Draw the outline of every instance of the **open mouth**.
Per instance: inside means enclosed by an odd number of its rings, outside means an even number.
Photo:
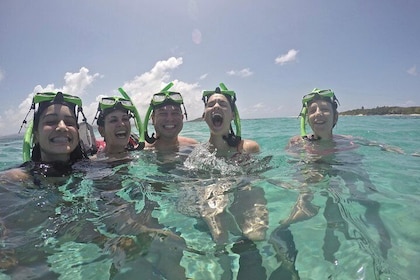
[[[168,125],[163,125],[163,128],[166,129],[174,129],[176,126],[174,124],[170,124]]]
[[[221,114],[215,113],[217,114],[213,114],[211,118],[212,122],[215,127],[220,127],[223,123],[223,118]]]
[[[127,137],[127,132],[125,131],[117,131],[115,134],[116,137],[118,138],[122,138],[122,139]]]

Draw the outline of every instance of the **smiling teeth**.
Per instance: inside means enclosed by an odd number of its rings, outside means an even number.
[[[51,142],[56,143],[65,143],[70,142],[70,138],[66,137],[55,137],[51,139]]]

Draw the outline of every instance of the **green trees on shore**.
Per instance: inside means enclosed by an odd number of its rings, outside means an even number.
[[[378,107],[370,109],[365,109],[363,106],[361,109],[357,109],[341,112],[340,111],[340,115],[382,115],[397,114],[401,115],[420,114],[420,107],[416,106],[410,107],[403,107],[393,106],[391,107],[385,106],[381,107]]]

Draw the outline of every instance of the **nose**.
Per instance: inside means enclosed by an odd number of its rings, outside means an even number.
[[[57,125],[57,129],[62,131],[63,130],[67,130],[67,126],[64,121],[65,120],[60,120]]]
[[[323,115],[323,114],[322,110],[318,107],[317,106],[316,113],[318,115]]]

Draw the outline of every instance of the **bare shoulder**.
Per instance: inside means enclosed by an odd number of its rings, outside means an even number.
[[[29,179],[31,175],[27,173],[24,169],[20,168],[14,168],[12,169],[6,170],[1,172],[0,177],[1,178],[7,179],[13,181],[25,181]]]
[[[248,153],[259,153],[260,151],[260,147],[258,143],[256,141],[248,139],[244,139],[243,142],[242,146],[243,152]]]
[[[186,145],[194,145],[198,144],[198,141],[194,140],[196,139],[180,136],[178,136],[178,139],[179,145],[183,146]]]
[[[294,136],[290,138],[288,143],[287,148],[290,148],[297,145],[301,145],[302,141],[302,137],[297,135],[298,136]]]

